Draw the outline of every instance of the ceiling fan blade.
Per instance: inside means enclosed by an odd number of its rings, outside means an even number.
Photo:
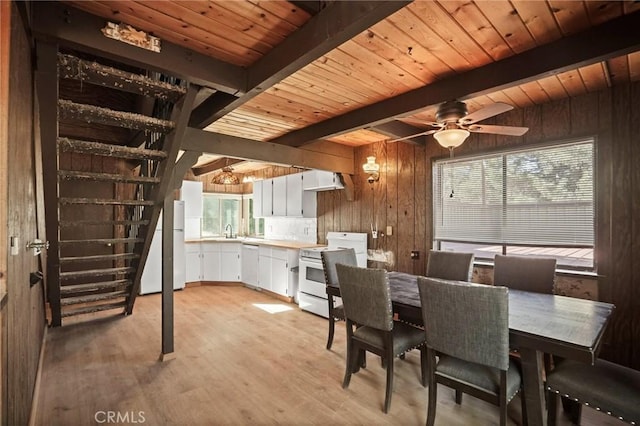
[[[439,129],[435,129],[429,130],[415,134],[398,138],[391,139],[387,139],[386,142],[397,142],[409,139],[420,136],[428,135],[432,134],[436,132],[441,129],[437,128]]]
[[[472,124],[490,117],[512,110],[514,107],[508,104],[500,102],[496,102],[486,106],[459,119],[458,122],[465,125]]]
[[[494,125],[472,125],[467,128],[470,132],[477,133],[481,133],[496,134],[512,136],[521,136],[525,134],[529,129],[528,127],[504,126]]]

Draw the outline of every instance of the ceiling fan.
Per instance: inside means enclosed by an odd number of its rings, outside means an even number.
[[[521,136],[527,132],[528,128],[524,127],[493,125],[477,124],[478,122],[513,109],[513,106],[500,102],[493,103],[469,114],[465,103],[460,101],[447,101],[440,105],[436,113],[436,121],[424,123],[435,128],[411,135],[389,141],[394,142],[408,139],[419,136],[433,134],[435,138],[441,146],[449,149],[453,154],[453,148],[460,146],[471,133],[485,133],[515,136]]]

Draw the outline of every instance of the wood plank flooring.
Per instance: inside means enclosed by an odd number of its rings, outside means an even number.
[[[133,315],[128,317],[96,312],[94,320],[79,322],[48,330],[44,362],[35,425],[86,425],[104,423],[109,414],[120,424],[179,425],[329,425],[423,425],[426,420],[427,389],[419,384],[419,358],[417,350],[408,354],[405,360],[396,360],[394,390],[390,412],[383,414],[385,374],[377,357],[369,355],[367,368],[354,375],[347,390],[341,388],[344,369],[345,343],[344,323],[338,324],[332,351],[326,351],[327,321],[259,292],[242,287],[202,286],[175,292],[175,336],[176,358],[163,363],[158,361],[161,341],[161,323],[160,294],[138,297]],[[466,395],[461,406],[455,405],[451,389],[440,386],[436,425],[494,425],[499,421],[496,407]],[[585,407],[582,425],[624,424]],[[520,424],[519,401],[515,400],[510,407],[510,424]]]

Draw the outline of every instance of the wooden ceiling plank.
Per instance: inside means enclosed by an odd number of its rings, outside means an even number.
[[[181,149],[189,151],[199,151],[236,158],[309,168],[350,174],[354,174],[354,163],[353,154],[349,157],[338,155],[333,155],[332,151],[327,147],[324,152],[318,152],[271,143],[228,136],[191,128],[187,128]],[[340,147],[337,152],[344,153],[344,147]]]
[[[524,108],[533,104],[532,100],[527,94],[521,87],[521,85],[517,86],[507,87],[502,90],[512,101],[511,104],[517,108]]]
[[[629,66],[628,55],[627,55],[615,58],[612,58],[607,61],[611,79],[614,85],[617,84],[624,84],[630,82],[630,73]]]
[[[513,54],[511,48],[506,44],[501,36],[478,8],[475,3],[467,0],[448,0],[444,1],[439,1],[440,6],[446,10],[470,36],[493,60],[497,60]]]
[[[240,98],[220,110],[214,111],[209,111],[209,119],[200,122],[198,127],[204,127],[245,103],[275,84],[351,38],[355,35],[404,6],[408,2],[402,1],[389,1],[385,2],[367,1],[358,2],[337,2],[332,4],[313,17],[303,26],[263,57],[248,70],[248,84],[249,90]]]
[[[545,44],[556,40],[562,37],[560,29],[547,2],[541,1],[526,1],[518,0],[512,2],[513,6],[520,16],[524,24],[534,39],[537,45]]]
[[[533,81],[520,85],[519,87],[527,96],[534,104],[540,104],[549,102],[550,98],[538,81]]]
[[[300,7],[292,7],[291,3],[284,1],[271,1],[249,0],[249,3],[253,4],[259,7],[263,13],[271,14],[278,18],[295,26],[298,27],[307,22],[311,15]]]
[[[168,42],[162,42],[162,53],[148,51],[107,38],[102,35],[101,30],[105,25],[105,19],[53,2],[38,2],[33,5],[34,14],[33,29],[34,33],[41,37],[56,39],[63,43],[86,51],[90,51],[112,59],[146,69],[151,69],[181,77],[201,85],[230,93],[242,92],[245,88],[245,71],[241,68],[194,52],[190,50]]]
[[[588,30],[475,69],[408,92],[287,134],[272,141],[278,143],[295,145],[319,138],[331,137],[335,135],[382,122],[389,121],[390,117],[410,114],[414,111],[452,99],[461,99],[470,98],[566,71],[570,69],[595,63],[608,58],[619,56],[640,48],[640,33],[636,30],[640,23],[640,13],[625,15]]]
[[[228,47],[230,51],[237,50],[242,53],[242,48],[258,52],[262,56],[275,46],[268,43],[261,39],[253,37],[244,31],[235,31],[227,24],[236,20],[235,16],[226,21],[218,21],[214,23],[206,17],[187,8],[182,6],[182,2],[147,0],[142,1],[136,0],[137,3],[146,8],[154,11],[158,13],[158,20],[164,15],[169,22],[174,22],[177,20],[180,24],[179,30],[175,24],[172,29],[174,29],[179,33],[190,34],[187,30],[192,29],[194,36],[203,34],[207,36],[203,40],[215,45]]]
[[[588,92],[595,92],[607,88],[605,73],[602,62],[598,62],[584,67],[580,67],[578,70],[586,87]]]
[[[539,84],[546,93],[551,100],[557,100],[569,97],[570,96],[564,87],[558,76],[551,76],[538,80]]]
[[[640,10],[640,2],[636,1],[624,1],[623,4],[623,10],[625,14],[629,14],[637,11]]]
[[[234,31],[241,31],[255,39],[260,40],[272,46],[279,45],[292,31],[277,31],[277,27],[266,28],[261,25],[256,25],[246,17],[228,10],[225,5],[230,2],[200,1],[189,1],[181,0],[178,4],[182,7],[191,11],[209,20],[211,26],[221,25],[228,26]]]
[[[587,93],[586,87],[577,69],[575,70],[571,70],[558,74],[557,76],[559,80],[562,84],[568,94],[573,97],[582,95]]]
[[[521,53],[530,49],[536,46],[535,40],[529,33],[520,16],[510,2],[482,2],[475,2],[484,15],[492,22],[494,27],[501,35],[505,41],[515,53]]]
[[[217,159],[205,164],[193,167],[190,168],[195,176],[199,176],[214,172],[220,170],[225,167],[233,165],[245,161],[245,160],[224,157],[224,158]]]
[[[619,16],[623,13],[622,4],[624,2],[617,1],[597,0],[590,0],[584,2],[592,25],[597,25]]]
[[[577,33],[585,30],[591,26],[587,12],[583,1],[549,0],[548,1],[549,6],[554,15],[555,19],[558,24],[563,35],[565,36]]]
[[[632,82],[640,80],[640,52],[635,52],[628,55],[629,71],[629,77]]]
[[[326,55],[322,60],[316,61],[310,66],[305,68],[304,72],[311,74],[316,78],[323,79],[324,85],[338,87],[348,87],[350,93],[354,93],[364,98],[366,103],[371,103],[373,99],[380,99],[384,98],[384,90],[378,86],[369,84],[367,80],[361,79],[355,74],[351,73],[350,69],[330,58]]]

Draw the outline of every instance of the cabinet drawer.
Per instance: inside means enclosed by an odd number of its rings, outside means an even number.
[[[259,248],[259,256],[263,256],[270,257],[272,256],[272,248],[268,246],[260,245]]]
[[[274,258],[283,260],[287,261],[287,249],[275,248],[271,248],[271,257]]]
[[[205,253],[220,252],[220,245],[222,244],[216,243],[203,243],[205,242],[201,243],[202,247],[202,252]]]

